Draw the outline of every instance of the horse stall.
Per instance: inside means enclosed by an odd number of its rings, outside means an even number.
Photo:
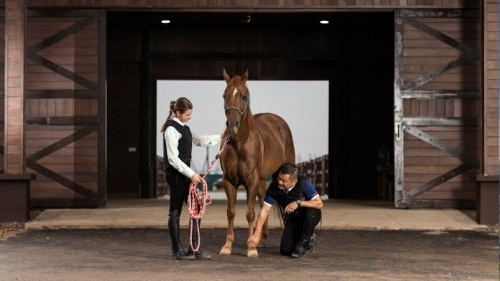
[[[390,163],[394,168],[394,206],[398,208],[413,207],[475,207],[477,192],[481,185],[476,176],[498,176],[498,1],[420,0],[272,1],[78,1],[24,0],[6,0],[2,14],[5,20],[0,27],[7,34],[1,47],[5,52],[2,82],[5,90],[2,99],[4,157],[1,164],[4,172],[14,174],[32,173],[38,176],[31,183],[31,207],[105,207],[107,198],[154,198],[159,194],[156,151],[156,82],[160,79],[193,80],[222,80],[222,68],[232,75],[241,75],[248,69],[251,80],[329,80],[329,116],[329,151],[320,174],[314,178],[318,189],[328,194],[328,198],[377,200],[377,151],[383,144],[390,152]],[[219,93],[207,93],[207,99],[220,99],[222,109],[222,88]],[[313,93],[304,93],[304,103],[314,97]],[[172,22],[168,26],[160,22],[167,17]],[[306,119],[308,113],[296,112]],[[326,19],[330,24],[319,24]]]

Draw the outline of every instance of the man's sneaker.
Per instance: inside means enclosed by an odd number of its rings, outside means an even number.
[[[312,236],[311,236],[309,245],[308,245],[306,253],[308,254],[312,252],[313,252],[314,248],[315,235],[314,232]]]

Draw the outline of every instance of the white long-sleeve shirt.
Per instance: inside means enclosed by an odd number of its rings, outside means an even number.
[[[175,169],[190,179],[195,173],[192,169],[183,162],[181,160],[179,157],[179,153],[178,148],[179,141],[182,136],[173,126],[168,126],[164,134],[166,145],[169,164]],[[204,146],[215,145],[221,142],[221,138],[220,134],[214,135],[208,135],[200,136],[195,134],[192,132],[192,141],[194,145],[199,146]],[[187,126],[181,121],[175,117],[171,119],[177,122],[183,126]]]

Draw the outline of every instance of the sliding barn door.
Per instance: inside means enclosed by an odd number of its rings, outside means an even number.
[[[28,10],[26,29],[26,125],[25,144],[27,173],[37,173],[37,179],[31,183],[31,206],[70,207],[92,207],[105,205],[106,199],[105,174],[105,61],[105,12],[92,10],[78,11],[71,10],[54,12],[46,11]]]
[[[481,80],[480,47],[481,30],[480,26],[479,11],[457,10],[397,10],[395,16],[395,179],[395,207],[437,207],[474,206],[475,192],[475,176],[480,164],[481,142],[481,105],[480,84]]]

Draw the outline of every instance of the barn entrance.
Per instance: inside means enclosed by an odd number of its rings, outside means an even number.
[[[156,80],[222,80],[222,68],[233,74],[241,74],[248,68],[252,81],[275,80],[281,81],[320,80],[329,82],[329,125],[329,132],[329,198],[377,200],[377,150],[384,144],[389,151],[393,151],[394,16],[392,12],[360,13],[265,13],[123,12],[107,12],[107,42],[108,78],[107,91],[108,119],[108,176],[107,189],[109,198],[153,198],[157,195],[156,133]],[[207,93],[207,99],[217,99],[221,93]],[[296,112],[302,115],[307,126],[307,112]],[[304,93],[305,104],[312,93]],[[170,20],[169,24],[162,24],[161,20]],[[329,24],[321,24],[320,20],[328,20]]]

